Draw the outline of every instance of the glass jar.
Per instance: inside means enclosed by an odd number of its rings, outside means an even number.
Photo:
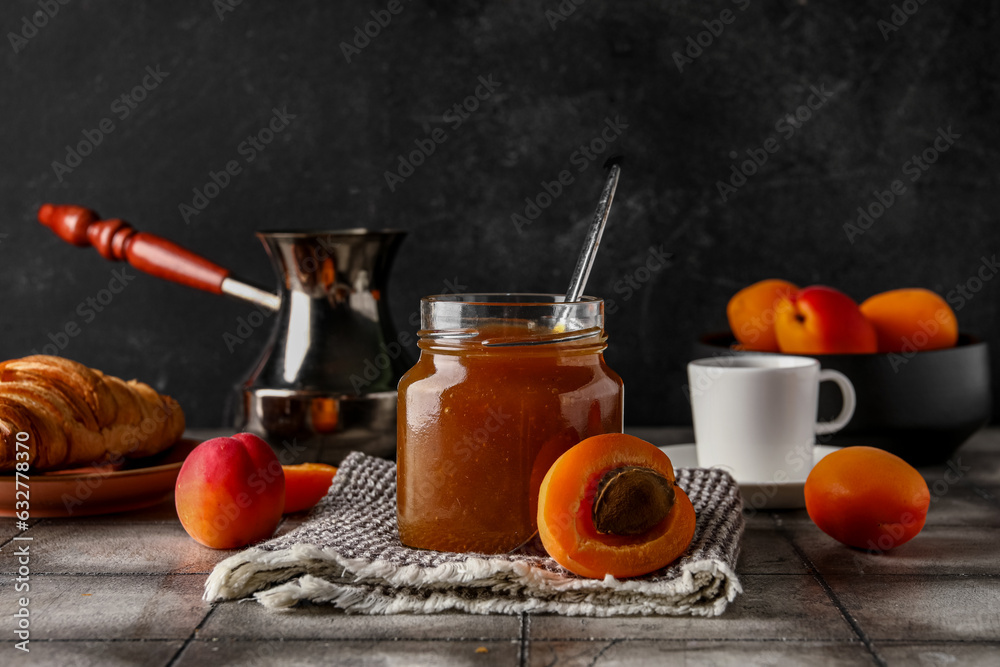
[[[538,492],[542,479],[555,459],[582,439],[598,434],[623,431],[623,388],[621,378],[606,365],[602,354],[608,343],[603,329],[604,301],[590,296],[567,304],[560,295],[532,294],[458,294],[427,297],[421,300],[420,358],[399,382],[397,436],[398,525],[402,542],[412,547],[459,552],[504,553],[521,545],[535,533]]]

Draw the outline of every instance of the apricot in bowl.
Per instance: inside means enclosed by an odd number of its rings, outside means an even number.
[[[694,350],[694,358],[757,353],[785,353],[815,357],[824,368],[840,371],[850,379],[857,393],[857,408],[846,428],[818,442],[835,446],[870,445],[895,453],[914,466],[943,462],[990,418],[992,402],[989,373],[989,355],[986,343],[959,331],[957,319],[947,300],[932,291],[920,288],[894,289],[871,296],[858,305],[851,297],[830,287],[816,285],[798,289],[786,280],[766,279],[743,288],[731,297],[726,311],[732,333],[702,335]],[[843,397],[829,382],[820,385],[819,415],[824,421],[839,413]]]

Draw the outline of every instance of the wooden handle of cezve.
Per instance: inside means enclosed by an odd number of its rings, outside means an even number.
[[[51,229],[62,239],[74,245],[84,247],[93,245],[105,259],[113,261],[125,261],[137,269],[154,276],[221,295],[223,282],[229,275],[229,271],[167,240],[152,234],[137,231],[127,223],[119,219],[100,220],[96,212],[79,206],[45,204],[39,209],[38,218],[41,223]]]

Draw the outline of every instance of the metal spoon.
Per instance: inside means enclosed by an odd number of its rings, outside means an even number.
[[[581,295],[589,276],[608,217],[620,175],[621,156],[614,156],[605,161],[604,168],[609,170],[602,193],[576,266],[565,299],[566,303],[576,301]],[[532,542],[538,534],[537,529],[529,538],[508,553],[519,551]],[[566,331],[565,312],[553,330],[556,332]],[[579,337],[593,336],[593,331],[585,330]],[[561,338],[563,342],[573,339]]]
[[[581,295],[588,279],[593,265],[598,247],[604,231],[618,182],[620,173],[621,156],[613,156],[605,162],[604,167],[609,170],[602,193],[577,263],[564,302],[576,302]]]
[[[572,276],[569,288],[564,299],[564,303],[576,302],[581,296],[588,279],[595,259],[597,250],[605,228],[620,175],[621,156],[613,156],[606,161],[604,165],[608,172],[598,205],[586,236],[585,241]],[[571,329],[568,319],[570,307],[563,307],[552,330],[556,333],[561,333]]]

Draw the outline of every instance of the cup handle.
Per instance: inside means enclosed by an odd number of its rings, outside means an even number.
[[[843,374],[838,371],[830,369],[821,369],[819,373],[819,382],[832,381],[839,387],[843,398],[843,405],[839,415],[830,421],[818,422],[815,426],[815,434],[828,434],[838,431],[848,424],[854,413],[856,405],[856,393],[850,380]]]

